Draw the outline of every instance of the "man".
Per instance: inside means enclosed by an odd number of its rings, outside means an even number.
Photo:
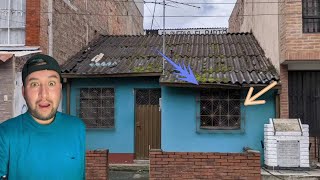
[[[23,83],[22,92],[28,108],[27,112],[21,115],[6,121],[0,125],[0,177],[10,180],[40,180],[44,179],[49,180],[73,180],[84,179],[85,171],[85,125],[81,120],[75,117],[67,115],[56,111],[60,102],[62,89],[61,74],[61,70],[56,60],[49,56],[41,54],[36,54],[27,61],[22,70],[22,81]]]

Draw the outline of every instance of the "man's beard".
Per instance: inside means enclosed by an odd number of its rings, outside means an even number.
[[[27,103],[29,113],[35,118],[36,118],[43,121],[47,121],[53,118],[55,115],[57,111],[57,108],[52,107],[50,112],[49,114],[45,116],[46,115],[42,115],[37,111],[36,107],[35,109],[32,109],[30,105]]]

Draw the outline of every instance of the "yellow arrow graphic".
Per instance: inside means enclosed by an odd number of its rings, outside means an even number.
[[[245,106],[252,105],[264,104],[267,102],[264,100],[260,100],[254,101],[263,94],[265,93],[276,85],[277,83],[275,80],[274,82],[270,84],[266,87],[260,91],[255,95],[252,98],[253,87],[250,87],[250,88],[246,97],[244,104]]]

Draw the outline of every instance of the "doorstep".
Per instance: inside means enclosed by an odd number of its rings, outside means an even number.
[[[134,163],[132,164],[109,164],[109,170],[116,171],[149,171],[149,161],[147,160],[134,160]]]

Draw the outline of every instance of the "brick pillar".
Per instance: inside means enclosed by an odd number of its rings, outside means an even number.
[[[91,151],[87,151],[86,154],[86,180],[108,180],[108,172],[109,170],[108,165],[109,167],[108,160],[108,150],[93,150]]]
[[[288,70],[287,65],[280,65],[280,74],[281,86],[280,103],[280,118],[289,118],[289,110],[288,86]]]
[[[25,44],[28,46],[39,46],[40,44],[40,14],[41,16],[40,9],[40,4],[41,0],[27,0],[26,3],[26,40]]]

